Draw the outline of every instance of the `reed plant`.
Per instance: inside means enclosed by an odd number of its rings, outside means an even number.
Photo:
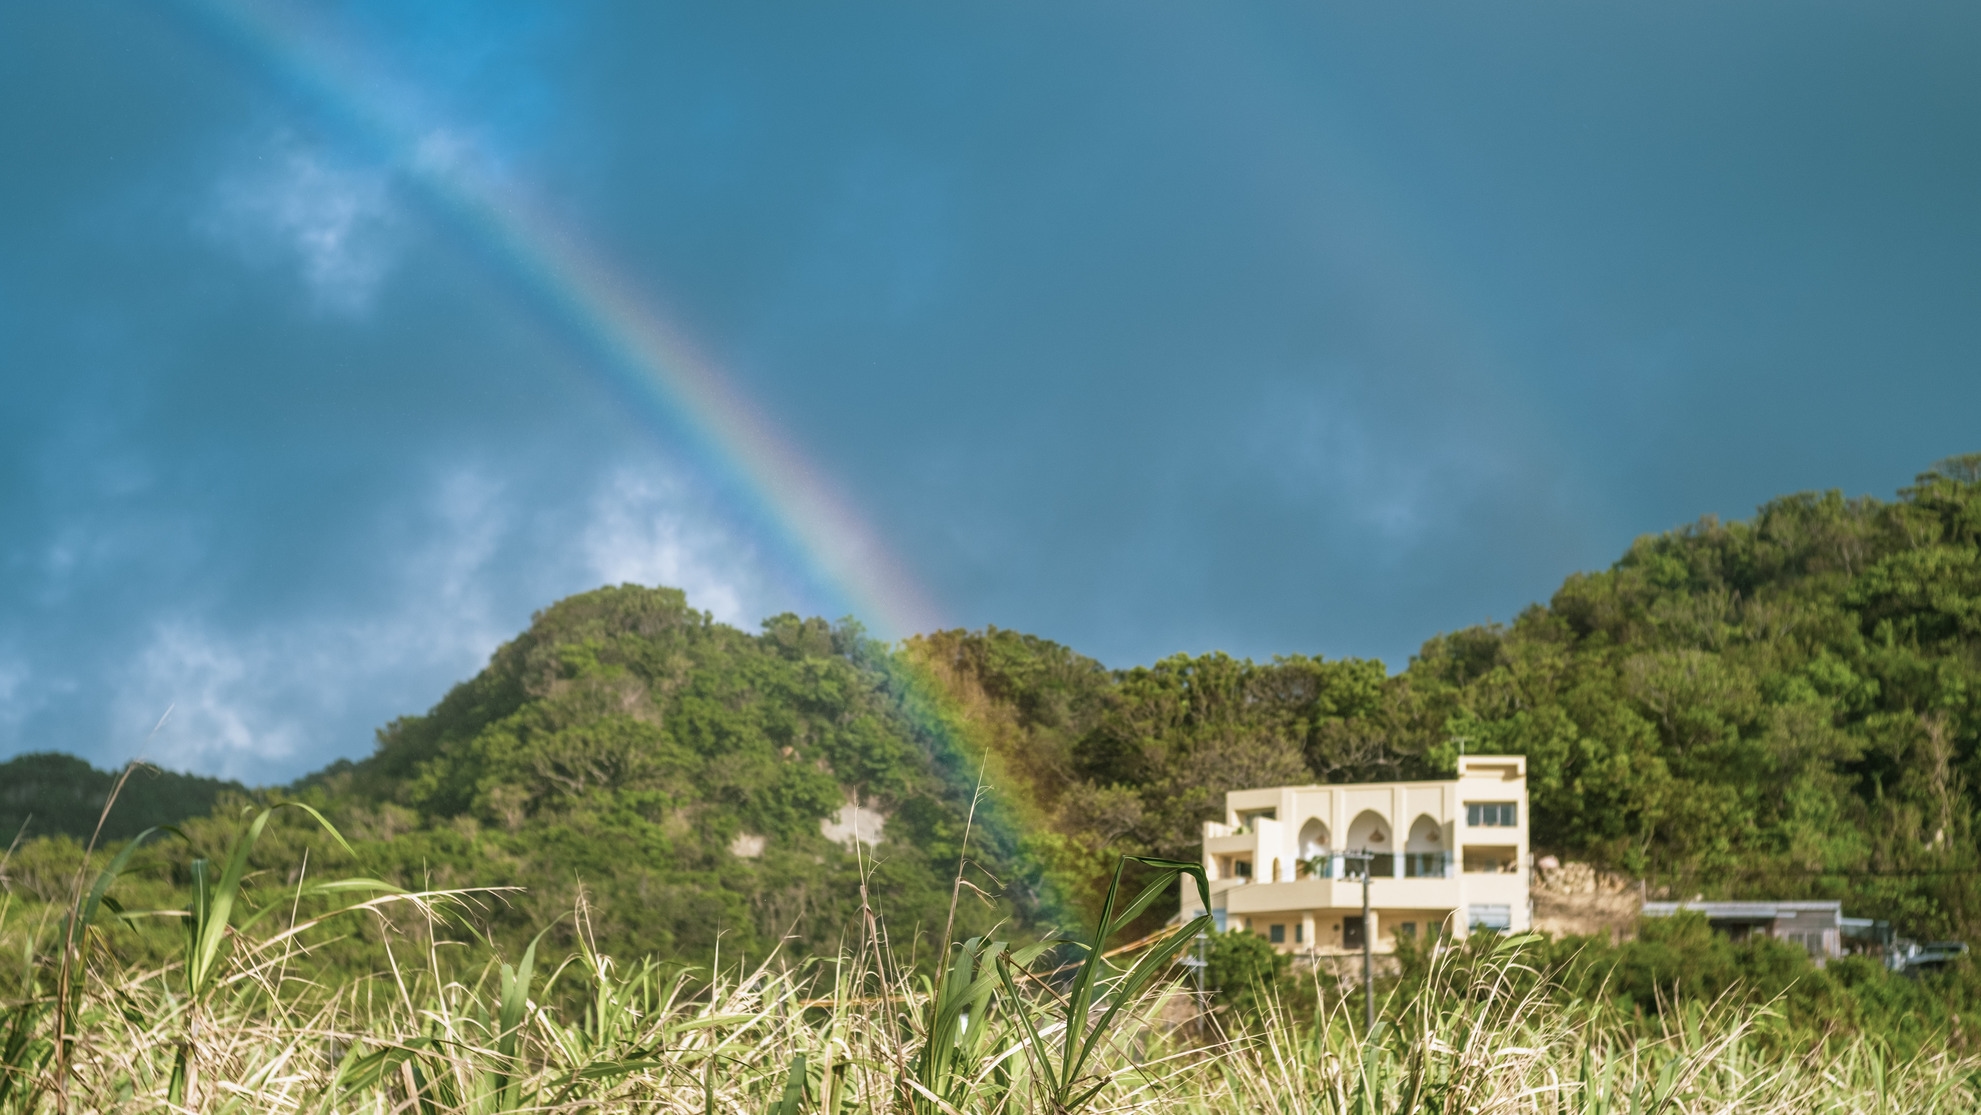
[[[1351,1002],[1319,979],[1298,1005],[1264,988],[1255,1013],[1207,1011],[1176,961],[1207,926],[1196,921],[1121,949],[1110,941],[1178,882],[1203,886],[1195,865],[1143,859],[1141,886],[1126,885],[1128,860],[1116,871],[1097,924],[1028,944],[977,936],[948,947],[932,978],[896,962],[880,919],[869,917],[837,960],[689,971],[602,955],[591,945],[585,908],[575,909],[577,952],[550,963],[536,941],[512,957],[488,943],[446,946],[438,933],[400,932],[388,940],[388,964],[365,978],[316,981],[309,951],[336,934],[339,920],[406,907],[430,928],[472,906],[473,893],[403,893],[366,879],[292,885],[288,906],[243,902],[249,852],[267,813],[246,822],[219,871],[193,871],[184,910],[150,912],[187,922],[183,951],[171,965],[139,971],[117,960],[113,939],[130,912],[115,897],[129,846],[78,889],[67,918],[48,930],[10,920],[0,934],[29,946],[30,993],[0,1011],[0,1111],[341,1113],[679,1112],[683,1115],[1121,1115],[1494,1113],[1969,1112],[1981,1107],[1981,1061],[1940,1051],[1896,1058],[1874,1041],[1785,1043],[1770,1008],[1729,1001],[1677,1005],[1648,1025],[1594,1001],[1562,1001],[1530,963],[1538,942],[1517,936],[1439,950],[1407,998],[1392,994],[1369,1032]],[[307,894],[322,900],[308,918],[294,914]]]

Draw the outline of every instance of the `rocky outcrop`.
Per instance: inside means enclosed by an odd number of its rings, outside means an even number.
[[[1618,941],[1633,934],[1641,911],[1644,893],[1640,881],[1597,869],[1586,863],[1557,863],[1551,855],[1538,861],[1531,880],[1534,930],[1556,935],[1600,935]]]

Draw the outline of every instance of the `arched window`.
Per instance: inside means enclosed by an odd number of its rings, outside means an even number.
[[[1301,828],[1299,836],[1299,855],[1303,860],[1326,854],[1330,848],[1328,827],[1318,818],[1310,818]]]
[[[1444,851],[1443,832],[1441,826],[1430,815],[1426,814],[1418,817],[1412,824],[1405,850],[1414,852]]]
[[[1392,836],[1392,827],[1387,820],[1373,810],[1365,810],[1356,817],[1349,827],[1346,846],[1353,850],[1393,851]]]
[[[1327,877],[1331,874],[1331,865],[1323,859],[1329,855],[1330,848],[1328,827],[1318,818],[1309,818],[1301,827],[1298,840],[1298,874]]]
[[[1368,865],[1369,873],[1376,877],[1392,877],[1395,873],[1395,859],[1393,854],[1397,836],[1388,820],[1373,810],[1366,810],[1356,816],[1347,831],[1346,849],[1352,852],[1368,852],[1376,853]],[[1352,863],[1347,866],[1348,874],[1359,877],[1360,867]]]
[[[1407,877],[1441,878],[1446,874],[1446,857],[1443,829],[1435,819],[1427,814],[1419,816],[1412,824],[1405,847],[1404,872]]]

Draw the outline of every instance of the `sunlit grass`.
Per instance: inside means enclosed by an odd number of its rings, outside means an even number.
[[[496,956],[489,946],[442,945],[431,932],[393,937],[385,971],[332,984],[312,982],[309,948],[342,917],[376,917],[394,903],[436,920],[472,894],[401,894],[356,879],[297,885],[297,894],[348,895],[354,904],[292,924],[277,906],[242,908],[239,865],[260,830],[249,823],[216,875],[196,870],[186,910],[161,912],[188,927],[181,959],[159,971],[125,971],[104,946],[118,916],[116,869],[80,881],[67,920],[0,925],[10,942],[25,942],[34,993],[0,1012],[0,1110],[330,1112],[676,1111],[698,1115],[1001,1115],[1005,1113],[1332,1113],[1971,1112],[1981,1105],[1981,1061],[1939,1053],[1894,1061],[1873,1042],[1786,1044],[1765,1006],[1677,1004],[1652,1028],[1596,1003],[1562,1003],[1525,966],[1519,937],[1439,952],[1419,994],[1386,1003],[1374,1034],[1363,1032],[1353,1004],[1320,988],[1300,1011],[1272,999],[1257,1015],[1200,1014],[1173,960],[1196,926],[1110,960],[1069,940],[1019,949],[978,937],[952,946],[948,969],[924,979],[898,965],[876,921],[833,962],[687,972],[597,954]],[[1119,931],[1178,878],[1194,886],[1191,865],[1143,861],[1155,874],[1131,895],[1117,872],[1101,925]]]

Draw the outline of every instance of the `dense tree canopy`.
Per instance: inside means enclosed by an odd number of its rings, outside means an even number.
[[[1227,789],[1276,783],[1441,776],[1462,748],[1528,756],[1538,846],[1639,875],[1678,896],[1843,897],[1848,913],[1889,918],[1916,936],[1972,936],[1981,926],[1981,860],[1973,827],[1981,734],[1981,456],[1939,465],[1890,502],[1828,494],[1779,498],[1742,523],[1708,520],[1639,541],[1608,571],[1571,576],[1553,597],[1511,621],[1436,636],[1395,676],[1379,662],[1287,656],[1262,664],[1210,652],[1117,672],[1045,639],[997,629],[936,632],[888,649],[850,624],[777,616],[756,636],[713,622],[672,589],[611,587],[558,602],[429,712],[387,725],[371,758],[337,765],[293,788],[330,811],[369,869],[410,885],[527,887],[489,912],[493,929],[516,937],[559,920],[585,895],[591,930],[610,952],[702,959],[719,947],[746,956],[831,952],[857,922],[862,882],[904,943],[940,930],[958,863],[969,861],[961,926],[1067,924],[1091,906],[1118,853],[1188,856]],[[854,848],[836,824],[849,801],[887,818],[876,846]]]
[[[132,769],[120,788],[118,774],[96,769],[82,759],[56,752],[32,752],[0,762],[0,840],[61,834],[86,843],[94,837],[106,841],[126,840],[152,826],[173,823],[210,812],[223,794],[244,792],[245,788],[236,782],[160,770],[141,764]],[[116,791],[116,806],[106,815],[102,809]]]
[[[1828,494],[1779,498],[1745,522],[1706,521],[1637,542],[1609,571],[1571,576],[1547,605],[1530,607],[1511,622],[1437,636],[1395,677],[1374,662],[1283,658],[1264,665],[1208,653],[1115,673],[1069,667],[1065,649],[1004,631],[946,632],[907,645],[965,700],[1012,781],[1035,801],[1054,839],[1037,843],[1071,866],[1106,849],[1188,854],[1226,789],[1286,781],[1431,776],[1450,770],[1458,748],[1528,756],[1537,845],[1643,876],[1679,895],[1844,897],[1849,913],[1891,918],[1918,935],[1974,934],[1981,916],[1974,810],[1981,703],[1981,456],[1942,463],[1890,502]]]
[[[779,615],[753,637],[692,610],[679,590],[621,586],[570,598],[541,613],[525,634],[499,650],[486,670],[448,695],[432,712],[387,725],[372,758],[315,775],[308,788],[365,841],[360,856],[401,882],[437,885],[525,885],[517,927],[544,926],[570,910],[582,888],[599,943],[617,954],[706,957],[718,947],[745,956],[833,951],[855,927],[863,881],[874,905],[907,935],[944,920],[969,803],[936,765],[946,755],[895,690],[888,653],[851,626]],[[839,823],[849,804],[885,821],[876,845],[858,847]],[[962,910],[964,926],[982,926],[993,911],[976,902]]]

